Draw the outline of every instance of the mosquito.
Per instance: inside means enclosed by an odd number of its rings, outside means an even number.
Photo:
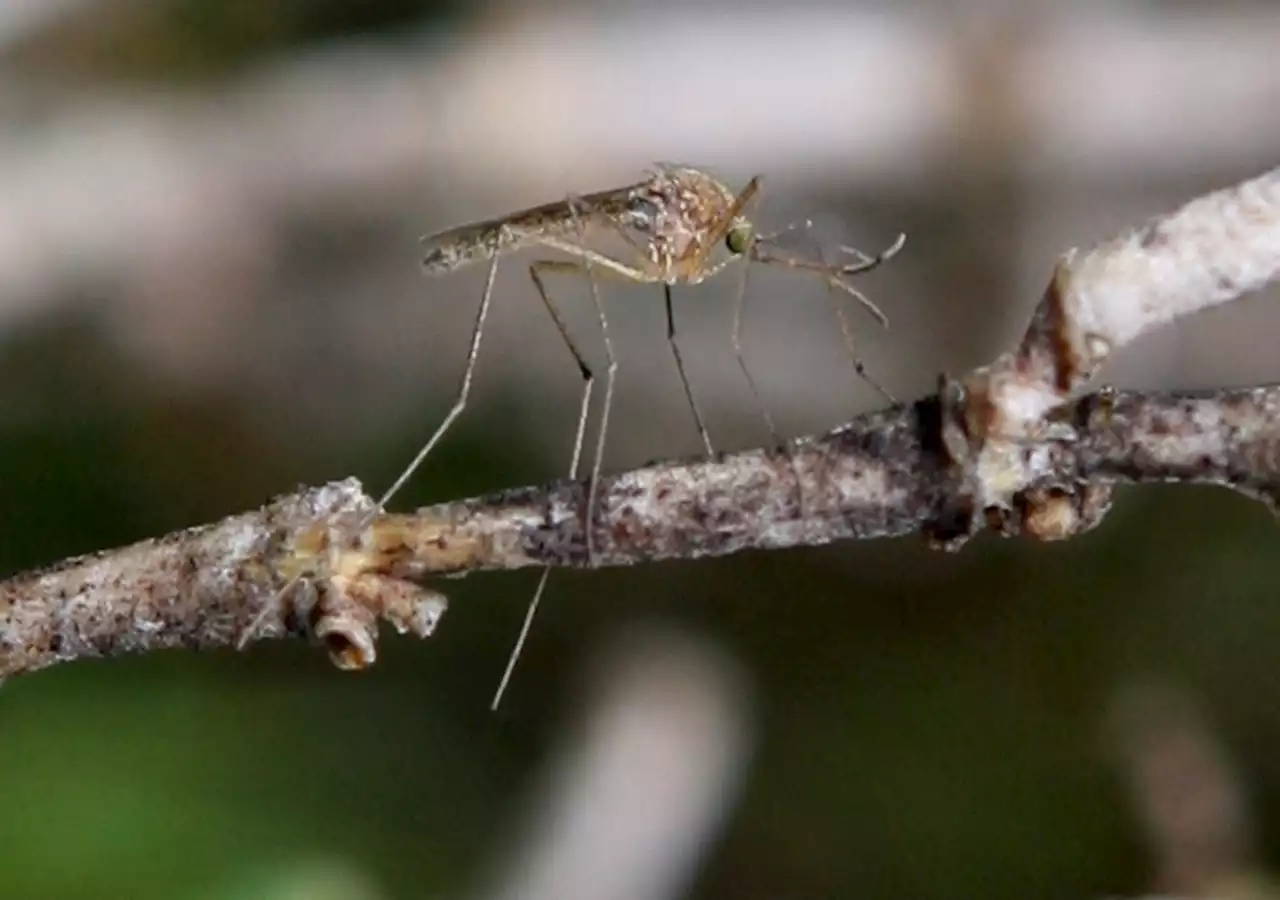
[[[777,235],[810,225],[802,222],[771,235],[759,235],[744,211],[759,192],[763,176],[755,176],[739,193],[701,168],[659,162],[637,183],[557,201],[424,237],[423,271],[434,277],[487,261],[488,274],[473,325],[463,374],[450,410],[428,440],[381,497],[361,528],[374,518],[415,473],[467,407],[500,258],[525,248],[558,251],[571,259],[538,259],[529,264],[529,277],[579,371],[583,384],[569,474],[575,479],[580,466],[594,376],[544,283],[546,274],[571,274],[588,279],[602,335],[607,365],[604,401],[595,446],[584,521],[587,562],[594,557],[592,521],[612,402],[617,363],[596,275],[627,283],[663,286],[667,338],[686,398],[708,457],[715,453],[703,416],[688,380],[676,334],[672,297],[673,285],[698,285],[738,261],[760,262],[809,273],[858,300],[882,325],[888,325],[884,312],[844,279],[878,266],[898,252],[905,237],[877,256],[861,255],[856,265],[840,266],[794,257],[773,249]],[[497,709],[534,620],[551,569],[544,568],[492,704]],[[777,433],[761,401],[740,348],[741,294],[732,337],[736,355],[776,442]],[[591,248],[587,239],[602,235],[621,238],[628,252],[617,257]],[[856,370],[874,386],[861,362],[854,357]],[[841,322],[852,352],[851,334]]]

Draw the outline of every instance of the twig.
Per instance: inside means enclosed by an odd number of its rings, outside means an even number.
[[[311,527],[333,515],[359,515],[373,506],[354,479],[281,497],[261,509],[115,550],[78,557],[0,582],[0,677],[35,670],[61,661],[175,647],[206,648],[235,645],[237,637],[261,616],[256,638],[306,635],[326,644],[336,665],[349,669],[371,664],[375,657],[376,620],[380,616],[399,629],[425,637],[431,633],[446,604],[442,596],[404,581],[331,569],[322,595],[304,583],[283,606],[274,600],[307,547]]]
[[[970,520],[957,515],[956,499],[960,480],[941,445],[938,398],[866,416],[825,436],[793,442],[789,450],[756,450],[727,455],[714,462],[660,463],[602,480],[594,523],[594,567],[727,555],[744,550],[815,546],[843,539],[868,539],[921,533],[948,546],[982,528],[1045,539],[1069,537],[1097,524],[1107,509],[1077,487],[1164,481],[1225,485],[1274,505],[1280,494],[1280,387],[1195,394],[1104,393],[1081,399],[1060,422],[1056,438],[1023,446],[1028,468],[1038,474],[1033,484],[1018,495],[1008,515]],[[585,482],[564,482],[424,508],[413,514],[384,516],[372,525],[359,548],[339,553],[345,569],[409,579],[531,566],[588,567],[583,526]],[[308,539],[319,555],[325,528],[320,525]]]
[[[280,498],[262,510],[176,535],[82,558],[0,583],[0,676],[28,671],[66,659],[175,646],[214,646],[287,635],[305,635],[324,642],[338,665],[357,669],[374,661],[377,617],[425,637],[444,610],[444,597],[414,584],[427,576],[538,566],[612,566],[917,533],[952,550],[983,528],[1047,540],[1070,537],[1095,527],[1109,509],[1113,484],[1169,481],[1226,485],[1275,507],[1280,497],[1280,386],[1190,393],[1103,392],[1073,399],[1107,356],[1149,328],[1256,288],[1280,273],[1280,174],[1279,170],[1233,189],[1212,194],[1090,251],[1065,254],[1019,349],[961,380],[942,379],[939,395],[867,415],[826,435],[793,441],[786,448],[748,451],[699,462],[663,462],[600,480],[588,524],[588,482],[568,481],[433,506],[408,515],[386,514],[356,528],[373,504],[354,479]],[[354,545],[338,538],[357,533]]]
[[[1237,298],[1272,281],[1280,274],[1280,168],[1254,179],[1198,198],[1171,214],[1155,218],[1089,250],[1069,250],[1060,259],[1019,348],[959,381],[944,383],[942,392],[948,411],[944,438],[954,461],[965,469],[971,505],[981,510],[1008,511],[1012,497],[1039,477],[1032,458],[1023,454],[1023,443],[1041,438],[1048,414],[1077,395],[1113,353],[1148,331],[1181,317]]]
[[[1059,419],[1055,438],[1023,447],[1037,481],[1018,495],[1009,515],[969,520],[955,506],[960,480],[941,443],[941,405],[936,398],[866,416],[830,434],[793,443],[788,450],[756,450],[727,455],[714,462],[662,463],[602,479],[596,509],[593,566],[619,566],[666,559],[694,559],[754,549],[772,549],[922,533],[949,546],[983,527],[1047,540],[1071,536],[1098,524],[1107,507],[1100,490],[1113,484],[1169,481],[1226,485],[1274,506],[1280,495],[1280,387],[1195,394],[1105,393],[1084,398]],[[353,479],[279,498],[262,510],[125,548],[76,559],[0,583],[0,674],[14,674],[69,659],[180,646],[233,646],[265,609],[253,639],[305,635],[324,640],[338,664],[356,669],[374,661],[375,619],[380,615],[401,630],[429,635],[445,607],[444,597],[413,583],[429,576],[537,566],[587,567],[584,521],[588,483],[576,480],[514,490],[375,518],[355,547],[343,547],[338,538],[374,504]],[[301,573],[298,589],[277,601],[279,587]]]

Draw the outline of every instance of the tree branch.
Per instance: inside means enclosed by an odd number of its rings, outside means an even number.
[[[404,581],[331,571],[321,595],[306,581],[290,592],[288,605],[279,602],[280,591],[296,573],[296,561],[305,555],[310,528],[331,516],[360,515],[374,507],[354,478],[280,497],[261,509],[126,547],[74,558],[0,582],[0,677],[31,671],[62,661],[183,646],[201,648],[235,645],[251,628],[256,639],[304,635],[326,644],[336,664],[346,668],[372,663],[378,616],[400,630],[427,637],[445,608],[441,595]]]
[[[944,383],[942,392],[950,411],[944,437],[954,460],[966,470],[970,500],[980,510],[1007,510],[1013,494],[1025,488],[1038,476],[1021,452],[1022,443],[1040,436],[1050,413],[1073,398],[1115,352],[1148,331],[1191,313],[1230,301],[1275,280],[1280,271],[1280,168],[1254,179],[1201,197],[1168,215],[1156,218],[1085,251],[1073,249],[1063,254],[1019,347],[957,382]]]
[[[377,517],[361,532],[358,526],[374,505],[354,479],[281,497],[259,511],[0,581],[0,676],[77,658],[179,646],[241,646],[263,637],[305,636],[324,644],[337,665],[355,669],[373,663],[378,618],[423,637],[431,633],[445,607],[444,597],[415,583],[430,576],[546,565],[593,568],[919,533],[951,550],[982,529],[1048,540],[1069,537],[1095,527],[1109,509],[1113,484],[1164,481],[1225,485],[1275,507],[1280,499],[1280,386],[1189,393],[1079,392],[1109,355],[1153,327],[1260,287],[1280,273],[1280,169],[1232,189],[1217,192],[1092,249],[1065,253],[1019,348],[960,380],[941,378],[939,395],[866,415],[825,435],[791,441],[785,448],[746,451],[697,462],[663,462],[601,479],[589,524],[585,481],[559,482]]]
[[[1194,394],[1102,393],[1083,398],[1061,417],[1056,438],[1022,447],[1038,479],[1017,497],[1008,515],[969,521],[956,517],[957,474],[940,442],[940,406],[937,397],[863,417],[824,436],[792,442],[788,450],[756,450],[726,455],[714,462],[664,463],[601,479],[594,519],[594,558],[588,560],[583,528],[588,482],[562,482],[433,506],[405,515],[388,514],[373,522],[358,548],[339,552],[344,569],[407,579],[534,566],[589,568],[726,555],[749,549],[774,549],[922,533],[949,546],[958,534],[969,535],[982,528],[1043,539],[1063,538],[1095,526],[1106,510],[1076,487],[1169,481],[1229,486],[1274,507],[1280,495],[1280,387]],[[327,525],[308,535],[318,565]]]

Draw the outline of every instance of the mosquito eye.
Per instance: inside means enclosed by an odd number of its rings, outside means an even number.
[[[737,255],[742,255],[748,251],[752,238],[752,229],[750,225],[740,224],[730,229],[726,237],[726,245],[730,253]]]

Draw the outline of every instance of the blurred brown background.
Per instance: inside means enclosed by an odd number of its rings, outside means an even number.
[[[380,492],[436,425],[452,399],[484,271],[426,281],[417,269],[419,235],[540,202],[631,181],[654,159],[705,165],[735,184],[767,175],[757,219],[765,230],[813,214],[824,244],[878,249],[906,230],[904,254],[860,283],[893,319],[887,335],[856,310],[862,353],[882,382],[906,399],[928,392],[937,373],[980,365],[1016,339],[1058,253],[1274,165],[1280,148],[1280,9],[1269,3],[962,3],[486,2],[175,0],[6,0],[0,15],[0,569],[9,572],[218,518],[297,486],[354,474]],[[7,898],[875,898],[1018,900],[1143,894],[1265,896],[1280,850],[1280,572],[1276,526],[1261,507],[1215,490],[1155,488],[1126,493],[1102,529],[1061,547],[978,541],[956,557],[931,554],[910,540],[591,573],[557,573],[502,711],[487,708],[537,573],[481,576],[445,584],[453,607],[430,643],[387,640],[374,671],[342,675],[306,647],[261,644],[246,655],[180,653],[61,667],[0,690],[0,896]],[[557,478],[567,463],[579,381],[519,262],[502,266],[472,407],[396,508]],[[849,370],[824,292],[795,275],[753,273],[746,344],[768,404],[789,434],[823,430],[878,402]],[[604,292],[621,367],[605,467],[617,469],[699,448],[666,345],[656,290],[609,285]],[[1167,330],[1126,351],[1106,377],[1123,386],[1195,387],[1275,380],[1277,308],[1258,296]],[[732,279],[675,292],[689,372],[721,448],[752,447],[768,437],[731,356]],[[585,286],[555,285],[595,364],[604,360]]]

